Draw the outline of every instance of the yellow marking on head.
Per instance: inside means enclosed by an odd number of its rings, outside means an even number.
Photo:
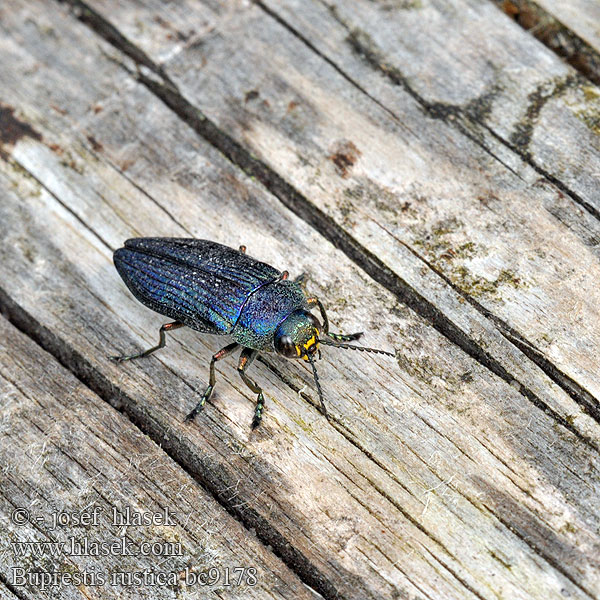
[[[308,360],[308,356],[307,356],[309,348],[316,344],[317,349],[319,345],[316,339],[315,335],[313,335],[303,346],[306,352],[302,357],[304,360]],[[295,346],[299,356],[301,356],[301,351],[299,346]]]

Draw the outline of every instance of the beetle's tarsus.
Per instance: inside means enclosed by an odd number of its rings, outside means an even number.
[[[129,359],[129,357],[127,356],[108,356],[108,359],[118,364],[119,363],[123,362]]]
[[[202,411],[204,407],[206,401],[211,397],[214,387],[213,385],[209,385],[206,389],[201,400],[187,416],[186,416],[184,421],[187,422],[192,421],[198,413]]]
[[[260,424],[262,420],[262,415],[264,408],[264,397],[262,391],[257,398],[257,402],[253,419],[251,426],[252,430],[256,429]]]
[[[184,422],[189,422],[193,420],[199,412],[201,412],[204,406],[204,402],[201,402],[185,417]]]

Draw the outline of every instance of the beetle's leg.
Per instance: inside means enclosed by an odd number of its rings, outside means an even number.
[[[147,350],[134,355],[112,356],[110,358],[118,363],[139,358],[145,357],[164,347],[166,343],[166,339],[165,332],[174,330],[184,326],[181,322],[176,321],[162,325],[159,331],[159,343],[155,346]]]
[[[254,417],[252,423],[252,429],[254,429],[260,424],[264,407],[264,398],[262,389],[251,379],[247,376],[246,371],[247,367],[252,363],[258,353],[257,351],[246,348],[245,347],[240,356],[238,367],[238,371],[243,381],[254,393],[258,394]]]
[[[329,322],[323,303],[315,296],[307,298],[308,307],[318,307],[323,320],[323,327],[325,335],[337,341],[351,341],[359,339],[363,334],[363,332],[359,332],[351,334],[338,334],[329,332]]]
[[[211,396],[216,382],[215,373],[215,363],[229,355],[238,348],[239,344],[234,342],[223,348],[213,355],[210,364],[209,384],[206,389],[200,401],[188,415],[186,416],[185,421],[191,421],[203,408],[205,403]]]
[[[294,282],[298,283],[302,286],[304,286],[306,282],[306,280],[307,274],[304,272],[294,279]]]

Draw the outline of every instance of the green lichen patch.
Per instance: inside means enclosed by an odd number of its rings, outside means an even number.
[[[514,271],[507,269],[501,270],[497,278],[493,280],[473,275],[466,266],[462,265],[453,270],[452,275],[453,282],[465,292],[473,297],[492,296],[496,296],[498,300],[502,300],[499,295],[501,287],[508,285],[516,289],[526,287],[528,287],[527,283],[518,277]]]
[[[600,135],[600,106],[596,107],[584,109],[577,112],[576,113],[577,118],[583,122],[591,131],[597,135]]]

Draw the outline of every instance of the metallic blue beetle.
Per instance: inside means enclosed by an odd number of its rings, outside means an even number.
[[[327,415],[314,361],[320,344],[395,356],[389,352],[342,343],[358,339],[363,333],[344,335],[329,332],[329,322],[323,305],[318,298],[307,296],[300,285],[300,279],[289,280],[287,271],[281,272],[246,255],[244,245],[237,250],[211,241],[179,238],[136,238],[125,241],[125,246],[114,252],[114,263],[120,275],[134,296],[146,306],[175,320],[159,329],[159,344],[139,354],[111,357],[118,362],[144,357],[165,346],[165,332],[185,326],[204,333],[230,336],[234,341],[212,356],[209,383],[199,403],[185,419],[190,420],[200,411],[213,392],[215,384],[215,363],[242,346],[238,367],[241,378],[258,397],[252,428],[260,424],[264,406],[263,391],[245,372],[259,352],[275,351],[288,358],[306,359],[311,365],[323,414]],[[309,310],[319,307],[323,325]]]

